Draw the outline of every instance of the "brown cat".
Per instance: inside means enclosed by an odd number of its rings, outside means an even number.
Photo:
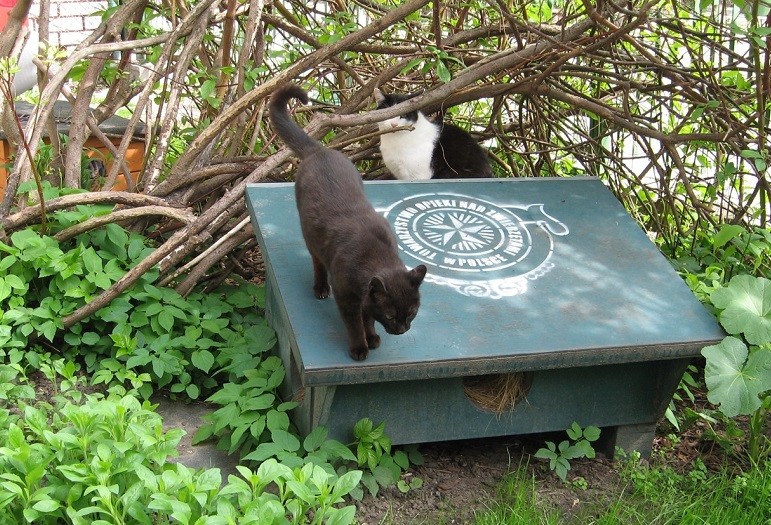
[[[351,161],[338,151],[329,149],[306,134],[289,116],[287,105],[292,97],[308,104],[307,94],[295,84],[285,84],[271,96],[269,111],[272,126],[279,136],[302,160],[295,174],[295,193],[303,237],[312,258],[314,274],[313,293],[319,300],[328,297],[331,288],[349,337],[349,354],[355,360],[365,360],[369,350],[379,347],[380,339],[375,330],[374,321],[380,322],[388,333],[396,335],[405,333],[418,312],[420,302],[419,287],[427,271],[423,264],[409,271],[399,257],[394,235],[386,219],[376,212],[364,194],[361,176]]]

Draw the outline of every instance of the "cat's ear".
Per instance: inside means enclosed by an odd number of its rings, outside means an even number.
[[[427,271],[426,265],[417,265],[414,269],[410,270],[409,275],[410,282],[413,286],[418,287],[423,281]]]
[[[385,284],[381,278],[377,276],[373,276],[369,284],[369,293],[371,297],[380,294],[387,294],[387,290]]]
[[[379,104],[383,103],[387,100],[385,96],[379,88],[375,88],[373,91],[373,97],[376,103]]]

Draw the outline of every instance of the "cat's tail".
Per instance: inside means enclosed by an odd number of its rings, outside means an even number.
[[[304,158],[311,153],[321,147],[321,143],[313,139],[297,124],[291,119],[287,106],[290,99],[296,98],[306,105],[309,100],[306,92],[295,84],[287,83],[278,88],[271,97],[269,105],[269,114],[272,126],[279,136],[300,158]]]

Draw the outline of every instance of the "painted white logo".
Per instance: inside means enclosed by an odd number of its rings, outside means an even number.
[[[404,254],[428,266],[427,281],[452,287],[464,295],[497,298],[516,295],[526,290],[528,281],[538,278],[554,266],[550,260],[553,247],[552,235],[568,235],[567,227],[544,212],[542,203],[523,206],[500,205],[474,197],[454,194],[428,194],[408,197],[397,202],[383,212],[394,226],[399,245]],[[528,226],[535,226],[531,232]]]

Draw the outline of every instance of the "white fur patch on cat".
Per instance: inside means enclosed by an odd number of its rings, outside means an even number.
[[[413,126],[414,130],[403,130],[384,134],[380,136],[380,149],[384,163],[393,176],[400,180],[410,181],[427,180],[432,178],[431,162],[435,144],[439,137],[439,128],[425,117],[422,113],[418,112],[418,119],[414,123],[402,117],[398,117],[378,123],[379,129],[383,131],[403,126]]]

